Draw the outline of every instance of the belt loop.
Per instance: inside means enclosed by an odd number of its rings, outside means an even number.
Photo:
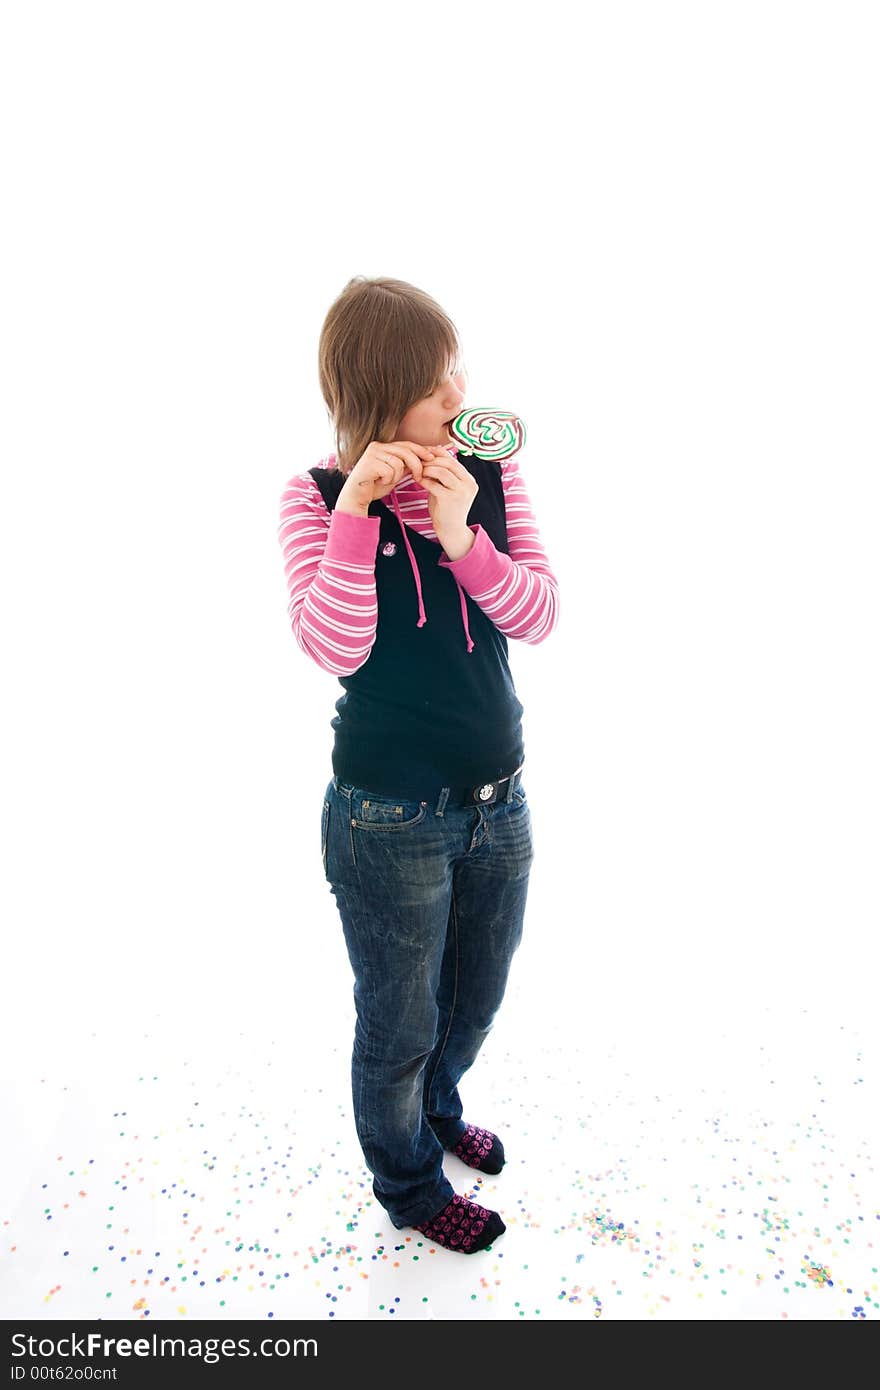
[[[443,787],[440,793],[435,811],[436,816],[443,816],[446,804],[450,794],[450,787]]]

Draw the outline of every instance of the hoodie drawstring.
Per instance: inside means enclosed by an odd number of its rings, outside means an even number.
[[[424,605],[419,571],[407,533],[407,529],[402,517],[396,493],[392,489],[391,498],[409,558],[415,581],[418,594],[419,606],[419,618],[416,626],[422,627],[426,621],[426,615]],[[467,650],[469,654],[475,645],[469,631],[466,603],[464,592],[457,578],[453,575],[459,594],[463,625],[467,640]]]

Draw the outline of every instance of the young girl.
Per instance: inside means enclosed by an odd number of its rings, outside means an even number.
[[[352,1061],[352,1097],[357,1134],[377,1197],[396,1228],[414,1227],[436,1244],[468,1254],[485,1248],[506,1229],[499,1214],[455,1193],[441,1166],[445,1149],[481,1172],[498,1174],[505,1158],[497,1135],[464,1119],[457,1083],[475,1060],[499,1007],[522,931],[533,848],[530,814],[521,777],[524,755],[521,712],[507,660],[507,637],[538,644],[558,621],[558,588],[544,552],[515,456],[499,463],[458,455],[446,425],[465,405],[465,383],[456,328],[433,298],[404,281],[354,277],[329,309],[319,341],[320,384],[336,436],[337,452],[290,480],[282,496],[280,528],[292,630],[301,650],[339,680],[345,691],[335,706],[332,778],[324,793],[320,836],[324,871],[337,904],[354,977],[356,1022]]]

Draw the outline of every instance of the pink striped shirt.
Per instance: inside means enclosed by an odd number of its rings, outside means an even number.
[[[314,479],[306,471],[291,478],[283,491],[278,539],[282,549],[288,596],[288,618],[299,647],[324,670],[339,676],[350,675],[366,662],[376,636],[377,612],[375,566],[380,518],[359,516],[337,510],[329,513]],[[467,555],[453,562],[443,555],[438,564],[450,570],[462,588],[505,636],[538,645],[557,625],[559,608],[558,585],[547,558],[515,455],[500,463],[510,554],[499,552],[481,525],[470,526],[476,540]],[[430,519],[427,490],[420,488],[407,470],[394,490],[404,524],[428,539],[437,540]],[[334,453],[319,461],[319,468],[335,466]],[[383,500],[393,504],[391,492]]]

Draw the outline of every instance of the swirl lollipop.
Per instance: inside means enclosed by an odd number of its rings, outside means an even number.
[[[447,427],[453,439],[461,445],[460,453],[475,455],[484,460],[503,460],[513,455],[523,446],[526,436],[524,423],[517,415],[506,411],[482,409],[468,409],[459,414]]]

